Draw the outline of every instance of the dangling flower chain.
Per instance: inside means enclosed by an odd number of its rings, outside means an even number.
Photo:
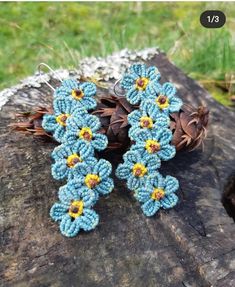
[[[124,163],[120,164],[116,171],[116,175],[121,179],[126,179],[128,188],[133,191],[137,200],[142,203],[142,210],[146,216],[153,216],[161,207],[167,209],[176,205],[178,198],[175,193],[179,187],[178,179],[168,175],[164,178],[158,171],[161,165],[161,161],[167,161],[174,157],[176,152],[174,146],[170,144],[172,137],[172,133],[169,127],[170,122],[169,113],[178,112],[182,104],[181,100],[175,96],[176,90],[174,86],[170,83],[159,84],[160,74],[156,67],[147,67],[142,64],[135,64],[130,67],[130,73],[124,75],[121,81],[121,85],[126,92],[126,98],[132,104],[140,104],[139,108],[128,115],[128,122],[131,126],[129,130],[129,137],[134,142],[129,151],[124,154]]]
[[[99,220],[99,216],[92,208],[97,201],[100,195],[104,195],[110,193],[113,188],[113,181],[109,176],[112,170],[111,164],[107,161],[103,159],[98,160],[94,157],[95,151],[100,151],[105,149],[108,143],[107,136],[98,133],[101,125],[99,119],[95,116],[87,113],[96,107],[96,102],[94,98],[96,91],[96,86],[91,82],[79,83],[73,79],[69,79],[63,81],[60,87],[55,90],[53,103],[54,115],[44,115],[42,126],[45,130],[52,133],[54,137],[61,145],[55,148],[52,153],[52,157],[55,162],[52,166],[52,175],[56,180],[67,179],[67,184],[61,187],[58,194],[60,202],[55,203],[50,210],[51,217],[56,221],[60,222],[60,230],[63,235],[70,237],[76,236],[80,230],[89,231],[93,229],[97,226]]]

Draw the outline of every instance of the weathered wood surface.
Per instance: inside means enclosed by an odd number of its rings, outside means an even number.
[[[207,92],[168,61],[164,54],[158,54],[149,63],[157,65],[164,78],[175,83],[183,100],[197,106],[202,101],[207,104],[211,112],[208,137],[205,143],[205,152],[197,150],[191,153],[178,153],[176,157],[163,165],[162,173],[176,176],[180,181],[180,202],[175,209],[168,211],[161,211],[159,215],[148,219],[142,214],[139,205],[122,183],[117,180],[114,192],[109,196],[100,200],[95,208],[100,215],[100,225],[93,232],[83,233],[72,239],[65,238],[58,232],[58,225],[51,220],[48,213],[51,206],[57,199],[57,191],[61,183],[53,180],[50,174],[50,155],[54,144],[43,143],[9,131],[7,126],[11,121],[15,112],[29,109],[36,105],[45,104],[52,95],[51,91],[44,84],[39,88],[23,88],[11,97],[2,109],[0,116],[1,135],[0,140],[0,153],[1,183],[0,187],[1,223],[1,265],[0,270],[1,286],[77,286],[82,287],[141,286],[217,286],[224,287],[235,286],[235,226],[233,221],[227,214],[221,202],[221,197],[229,176],[235,171],[235,113],[215,102]],[[119,159],[116,156],[114,166]]]

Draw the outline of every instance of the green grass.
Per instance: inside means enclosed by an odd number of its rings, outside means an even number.
[[[0,3],[0,89],[9,86],[28,75],[32,74],[39,62],[45,62],[55,68],[62,67],[74,68],[83,56],[104,56],[112,52],[123,48],[138,49],[153,46],[157,46],[164,50],[173,61],[188,74],[196,79],[223,80],[226,73],[234,73],[235,67],[235,55],[234,34],[235,22],[233,17],[235,13],[235,3],[212,3],[198,2],[158,3],[154,2],[132,3],[113,2],[74,3],[35,3],[16,2],[12,3]],[[227,22],[223,28],[217,29],[207,29],[200,26],[199,17],[205,9],[220,9],[226,14]]]

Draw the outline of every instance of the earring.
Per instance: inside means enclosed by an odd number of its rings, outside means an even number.
[[[141,208],[146,216],[153,216],[160,208],[167,209],[176,205],[178,198],[175,193],[179,187],[178,180],[171,176],[163,177],[158,171],[161,165],[161,161],[167,161],[174,157],[176,152],[175,147],[171,145],[172,133],[169,127],[170,121],[169,114],[178,111],[182,104],[181,100],[175,96],[176,90],[174,86],[170,83],[159,84],[160,74],[156,67],[147,67],[142,64],[135,64],[130,67],[129,72],[124,75],[120,82],[121,86],[125,91],[127,100],[132,104],[139,104],[139,108],[128,115],[128,122],[130,126],[129,133],[129,137],[133,143],[129,151],[123,156],[124,162],[117,167],[116,174],[118,178],[127,180],[127,186],[130,190],[134,191],[134,195],[141,204]]]
[[[61,145],[55,148],[51,155],[55,163],[52,166],[52,175],[56,180],[67,179],[66,185],[60,187],[58,195],[59,201],[53,205],[50,211],[50,215],[55,221],[59,222],[61,233],[68,237],[73,237],[77,235],[80,230],[89,231],[95,228],[99,221],[99,215],[92,209],[100,195],[105,195],[110,193],[114,187],[113,180],[109,177],[112,171],[111,163],[106,160],[95,158],[95,152],[104,150],[107,146],[108,142],[107,137],[99,132],[101,125],[98,117],[89,114],[89,111],[96,107],[96,102],[94,98],[96,91],[96,86],[91,82],[80,83],[73,79],[68,79],[61,82],[60,87],[54,90],[53,111],[54,109],[54,115],[45,115],[43,119],[42,125],[45,130],[51,132],[53,136]]]

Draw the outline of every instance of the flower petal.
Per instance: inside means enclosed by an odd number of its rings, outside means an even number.
[[[165,181],[162,175],[157,171],[156,171],[153,173],[148,177],[146,185],[153,188],[160,188],[164,189]]]
[[[76,166],[75,171],[76,177],[77,175],[79,182],[80,180],[79,176],[82,177],[86,176],[86,175],[91,172],[92,167],[88,165],[84,162],[80,163],[80,164]],[[97,161],[95,157],[94,160],[95,163]]]
[[[147,68],[147,72],[145,73],[147,73],[147,77],[148,77],[152,80],[156,80],[156,81],[160,80],[161,76],[159,70],[154,66],[149,67]]]
[[[135,190],[141,187],[141,186],[143,182],[143,177],[139,178],[140,177],[136,177],[131,174],[131,176],[130,174],[127,180],[127,187],[131,190]]]
[[[139,133],[135,132],[137,133],[133,134],[133,136],[134,140],[138,142],[142,141],[143,142],[147,140],[152,138],[152,132],[148,129],[141,129]]]
[[[136,190],[135,195],[135,196],[139,202],[145,202],[149,200],[150,198],[150,192],[148,188],[142,187],[140,189]]]
[[[89,161],[89,158],[94,156],[91,153],[91,149],[89,147],[90,144],[85,141],[81,140],[77,140],[75,144],[71,146],[69,146],[71,151],[73,151],[68,154],[76,153],[80,155],[83,161]]]
[[[76,189],[72,182],[75,180],[71,180],[65,185],[59,188],[58,196],[60,201],[64,204],[68,205],[69,206],[71,201],[80,199],[81,195],[81,193],[79,189]]]
[[[141,111],[139,110],[135,110],[129,114],[128,117],[128,123],[131,125],[133,125],[138,124],[139,126],[139,121],[141,117]]]
[[[139,64],[134,64],[130,67],[130,71],[137,75],[139,77],[145,77],[147,76],[146,65],[142,64],[137,63]]]
[[[96,86],[94,83],[90,82],[85,82],[81,84],[80,84],[79,88],[81,88],[81,89],[84,93],[86,97],[91,97],[95,96],[97,91]]]
[[[79,193],[81,194],[81,198],[84,204],[84,208],[89,208],[93,206],[97,201],[99,198],[99,194],[95,191],[83,186],[79,189]]]
[[[174,146],[170,145],[165,145],[165,146],[161,148],[161,149],[158,153],[157,152],[158,156],[162,159],[160,160],[167,161],[171,159],[175,156],[176,152],[176,150]]]
[[[64,137],[64,142],[66,142],[68,146],[72,146],[71,147],[75,144],[77,143],[78,139],[77,134],[73,132],[67,131],[66,130]],[[88,147],[86,148],[89,148],[90,144],[86,146]]]
[[[67,177],[69,172],[66,162],[66,160],[60,160],[58,161],[52,165],[52,174],[53,178],[59,180]]]
[[[66,79],[62,81],[62,85],[61,85],[62,87],[68,89],[66,90],[70,90],[77,89],[79,85],[79,82],[76,80],[72,78],[68,79]]]
[[[82,105],[80,106],[82,106],[86,108],[88,110],[92,110],[96,108],[97,104],[96,100],[93,98],[89,98],[87,97],[78,102]]]
[[[56,147],[55,148],[52,153],[51,156],[55,161],[61,160],[67,158],[68,156],[71,152],[70,153],[70,148],[63,144],[61,145],[60,145]]]
[[[167,96],[168,97],[174,96],[176,92],[176,88],[175,87],[172,83],[167,82],[163,84],[162,87],[163,94]]]
[[[138,152],[134,151],[129,151],[125,153],[123,157],[123,158],[125,162],[126,163],[132,165],[136,163],[140,160],[140,156],[139,156]]]
[[[93,147],[95,149],[99,151],[103,150],[107,147],[108,143],[108,140],[106,136],[102,134],[97,133],[97,134],[94,135],[94,140],[92,140],[91,144]]]
[[[127,166],[129,165],[123,164],[119,164],[116,170],[116,176],[120,179],[127,179],[129,176],[131,172],[131,167]]]
[[[132,143],[131,148],[130,150],[132,151],[136,151],[141,154],[146,151],[145,146],[146,145],[142,142],[134,144],[133,145]]]
[[[122,88],[126,90],[128,90],[135,85],[135,81],[137,78],[138,77],[132,74],[124,74],[123,79],[122,77],[121,84],[120,82]]]
[[[58,123],[57,123],[54,115],[51,115],[47,114],[49,115],[44,115],[43,118],[42,125],[43,129],[44,129],[49,132],[53,132],[56,128],[58,125]]]
[[[55,115],[59,115],[65,113],[69,113],[71,105],[71,101],[68,100],[64,98],[57,98],[55,99],[54,99],[53,103],[53,107],[54,113]]]
[[[80,219],[80,217],[78,217],[74,220],[68,215],[70,214],[65,214],[67,215],[64,215],[61,221],[60,226],[60,230],[62,234],[68,237],[73,237],[77,235],[80,229],[79,223]]]
[[[50,215],[53,220],[58,221],[62,220],[63,217],[66,213],[68,209],[66,206],[67,205],[62,204],[57,202],[58,203],[54,203],[50,210]]]
[[[155,171],[160,168],[161,164],[161,163],[160,159],[156,156],[152,155],[147,155],[145,159],[146,165],[147,165],[148,173],[149,174],[153,172],[154,171]]]
[[[99,130],[101,125],[99,120],[97,116],[91,115],[87,115],[85,119],[86,122],[86,126],[90,128],[92,131],[93,132],[97,132],[95,131]]]
[[[126,98],[130,103],[131,104],[133,105],[138,104],[141,98],[141,92],[140,92],[134,87],[129,90],[128,91],[126,95]]]
[[[168,175],[167,177],[166,175],[165,181],[165,185],[164,189],[167,195],[168,194],[173,193],[177,191],[179,188],[179,181],[174,177]]]
[[[150,100],[152,99],[153,101],[153,103],[157,95],[158,96],[161,92],[162,94],[162,87],[160,83],[156,82],[152,85],[148,85],[146,89],[146,93],[147,92],[149,96],[148,99]]]
[[[178,112],[180,109],[183,103],[181,99],[176,97],[172,97],[170,100],[169,112],[171,113]]]
[[[164,209],[168,209],[173,207],[177,204],[178,200],[178,196],[176,194],[172,193],[168,195],[166,195],[161,201],[160,199],[161,207]]]
[[[163,146],[170,143],[172,139],[172,133],[170,129],[164,128],[159,131],[161,131],[160,134],[160,142],[161,146]]]
[[[58,142],[61,143],[65,140],[64,139],[65,131],[66,131],[64,127],[59,125],[58,125],[53,134],[54,139]]]
[[[144,203],[141,207],[143,211],[143,213],[147,216],[152,216],[159,210],[160,206],[160,202],[155,200],[149,199],[148,201]]]
[[[114,184],[112,179],[110,178],[106,178],[106,179],[102,181],[99,185],[96,186],[95,191],[96,191],[100,194],[105,195],[111,193],[114,187]]]
[[[94,210],[88,209],[84,209],[83,215],[80,218],[79,224],[80,228],[84,230],[84,231],[88,231],[92,230],[98,225],[99,221],[99,216]]]
[[[112,166],[110,162],[104,159],[100,159],[97,164],[96,164],[94,168],[94,172],[95,174],[99,174],[99,176],[103,179],[107,178],[111,173],[112,171]]]

